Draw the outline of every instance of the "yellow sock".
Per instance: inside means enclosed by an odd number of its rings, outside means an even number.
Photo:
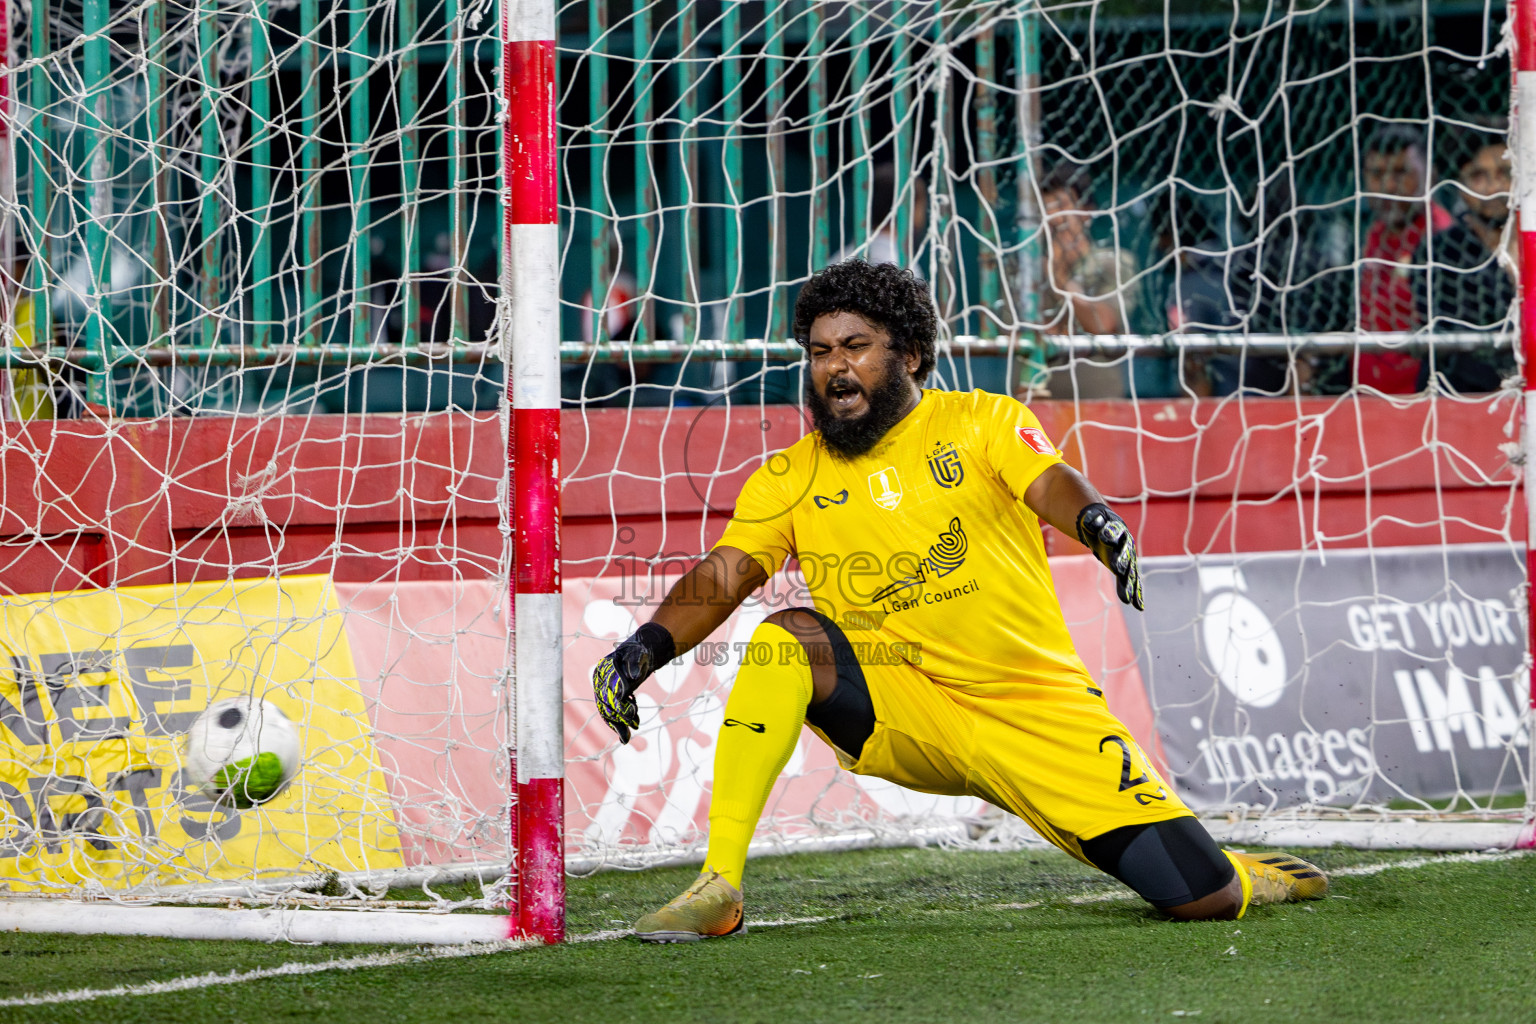
[[[796,745],[813,691],[810,665],[801,663],[799,641],[784,628],[764,622],[755,631],[727,701],[724,720],[717,743],[709,819],[709,836],[706,868],[716,871],[733,886],[740,890],[748,847],[772,787]]]
[[[1242,919],[1251,902],[1253,891],[1252,879],[1246,867],[1229,851],[1223,850],[1223,854],[1227,857],[1232,864],[1240,881],[1242,889],[1242,903],[1235,919]]]

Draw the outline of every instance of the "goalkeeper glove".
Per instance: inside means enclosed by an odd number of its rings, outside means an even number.
[[[602,659],[594,669],[593,678],[594,695],[601,717],[618,735],[622,743],[628,744],[631,730],[639,729],[638,707],[633,695],[643,681],[662,665],[675,657],[675,645],[672,635],[663,627],[653,622],[641,626],[634,634],[617,645],[614,651]]]
[[[1139,611],[1144,609],[1143,591],[1137,558],[1135,542],[1125,522],[1115,513],[1102,503],[1094,503],[1084,508],[1079,514],[1076,525],[1079,540],[1090,549],[1099,560],[1114,573],[1117,581],[1117,595],[1122,602],[1133,606]]]

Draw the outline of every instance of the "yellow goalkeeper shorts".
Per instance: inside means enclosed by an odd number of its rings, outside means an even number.
[[[842,765],[855,773],[880,777],[914,790],[947,795],[974,795],[1025,819],[1042,837],[1086,863],[1079,843],[1120,827],[1189,815],[1189,809],[1157,772],[1125,726],[1111,713],[1098,690],[1075,692],[1056,687],[1012,686],[961,690],[935,683],[911,664],[861,666],[877,720],[856,761],[837,751]]]

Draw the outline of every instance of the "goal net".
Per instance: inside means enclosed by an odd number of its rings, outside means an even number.
[[[1168,779],[1227,837],[1480,847],[1529,841],[1531,759],[1510,161],[1510,46],[1501,10],[1430,5],[1175,5],[1151,18],[1119,4],[704,3],[418,4],[413,0],[110,6],[84,1],[8,8],[0,256],[4,423],[0,425],[0,878],[5,926],[143,929],[148,910],[103,915],[94,901],[192,904],[166,934],[219,934],[231,902],[262,908],[246,936],[440,941],[507,936],[507,918],[444,911],[501,908],[522,886],[529,832],[516,830],[532,761],[564,755],[564,806],[545,804],[576,872],[701,857],[716,733],[752,628],[775,608],[807,602],[804,577],[786,573],[640,693],[642,730],[622,747],[594,714],[589,671],[721,534],[745,476],[803,434],[801,353],[786,332],[797,287],[819,266],[851,255],[910,266],[932,285],[942,324],[937,386],[1016,393],[1133,526],[1146,558],[1148,613],[1119,607],[1102,569],[1069,538],[1048,535],[1057,591],[1083,660]],[[1003,846],[1038,841],[980,801],[921,795],[846,773],[807,735],[770,800],[759,837],[763,851],[922,841]],[[508,27],[535,8],[554,23],[554,88],[530,88]],[[532,734],[521,681],[543,664],[565,698]],[[522,174],[549,153],[533,132],[548,100],[557,110],[558,175]],[[559,548],[552,496],[517,475],[552,465],[558,423]],[[531,642],[564,616],[554,645]]]
[[[8,56],[0,87],[3,115],[0,422],[0,878],[5,926],[283,939],[413,942],[508,938],[518,919],[444,911],[505,908],[523,880],[509,838],[516,810],[511,693],[506,381],[496,319],[503,238],[498,10],[459,3],[105,3],[3,4]],[[322,907],[395,910],[389,915],[303,913]],[[79,898],[133,905],[117,915]]]
[[[1511,214],[1511,38],[1502,9],[1428,5],[1169,5],[1161,12],[1114,4],[648,4],[632,11],[597,2],[563,8],[561,82],[567,623],[573,855],[610,865],[698,855],[720,709],[755,623],[774,608],[807,601],[802,579],[788,574],[642,695],[642,743],[620,749],[583,698],[587,667],[651,613],[667,586],[719,536],[744,476],[808,429],[798,406],[804,364],[787,331],[796,290],[814,269],[848,255],[907,265],[931,283],[942,326],[936,387],[1016,393],[1132,525],[1146,559],[1148,612],[1126,613],[1083,548],[1048,530],[1055,582],[1080,652],[1121,715],[1215,832],[1238,841],[1483,846],[1530,842],[1531,759],[1516,326],[1517,235]],[[771,800],[760,836],[765,850],[850,841],[1024,842],[1019,828],[977,802],[914,794],[845,773],[808,733]]]

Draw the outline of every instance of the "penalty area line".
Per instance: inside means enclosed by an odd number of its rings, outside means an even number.
[[[162,981],[100,989],[79,989],[26,996],[0,998],[0,1007],[44,1006],[111,998],[151,996],[242,984],[271,978],[304,976],[337,971],[353,971],[425,963],[439,960],[471,957],[542,947],[543,943],[536,940],[511,940],[506,942],[474,943],[434,948],[391,951],[316,962],[292,962],[275,967],[220,973],[214,972]],[[569,936],[568,943],[605,942],[633,935],[630,929],[614,929]],[[833,918],[823,916],[747,922],[750,928],[767,928],[824,922]]]

